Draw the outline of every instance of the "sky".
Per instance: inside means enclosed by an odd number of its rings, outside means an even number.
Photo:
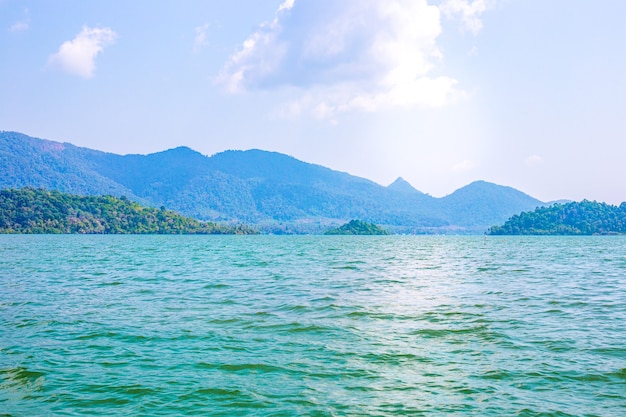
[[[120,1],[116,0],[0,0],[0,130],[18,131],[32,136],[120,154],[146,154],[185,145],[208,156],[229,149],[260,149],[278,152],[387,185],[401,176],[422,192],[441,197],[478,179],[514,187],[543,201],[587,199],[619,204],[626,198],[626,0],[245,0]]]

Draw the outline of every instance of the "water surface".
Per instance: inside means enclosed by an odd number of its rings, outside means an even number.
[[[0,415],[23,416],[139,415],[362,416],[432,415],[485,416],[626,416],[626,237],[515,237],[183,236],[0,236]]]

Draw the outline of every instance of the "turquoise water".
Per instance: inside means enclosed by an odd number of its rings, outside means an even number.
[[[213,415],[236,416],[385,416],[412,415],[495,416],[626,416],[626,237],[561,238],[557,237],[486,237],[160,236],[0,236],[0,415],[21,416],[141,416]]]

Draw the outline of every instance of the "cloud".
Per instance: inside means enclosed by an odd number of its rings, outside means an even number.
[[[543,162],[543,158],[541,156],[537,155],[530,155],[524,161],[527,166],[535,166],[540,164]]]
[[[477,167],[478,165],[475,161],[469,160],[464,160],[459,162],[452,167],[453,172],[462,172],[469,171]]]
[[[194,52],[197,52],[204,47],[209,46],[208,35],[208,30],[210,26],[207,22],[205,25],[199,26],[195,28],[195,33],[194,44],[193,48]]]
[[[24,9],[24,12],[25,18],[15,23],[8,28],[9,32],[13,33],[22,32],[28,30],[30,27],[29,9]]]
[[[60,47],[57,53],[51,55],[48,61],[48,66],[85,78],[92,78],[95,70],[95,59],[97,55],[103,51],[105,47],[112,45],[117,37],[117,34],[109,28],[92,28],[85,26],[81,31],[73,40],[64,42]]]
[[[289,10],[292,8],[293,8],[295,0],[286,0],[279,6],[278,11],[279,12],[283,10]]]
[[[495,0],[444,0],[439,7],[446,17],[451,18],[459,18],[463,24],[463,28],[475,34],[476,34],[482,29],[483,25],[479,16],[494,5]]]
[[[29,22],[25,20],[14,23],[9,29],[9,32],[13,32],[12,33],[25,31],[29,29]]]
[[[279,7],[272,21],[263,24],[243,42],[241,48],[230,57],[216,80],[232,93],[262,90],[289,89],[298,97],[285,105],[284,114],[299,114],[308,113],[321,118],[330,118],[339,113],[351,111],[372,111],[401,106],[443,107],[464,95],[456,88],[457,80],[452,77],[434,74],[443,57],[436,42],[441,32],[440,9],[423,0],[286,0]]]

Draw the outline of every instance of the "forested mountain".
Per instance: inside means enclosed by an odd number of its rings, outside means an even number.
[[[483,182],[472,184],[446,197],[434,198],[415,189],[401,178],[387,188],[372,181],[304,162],[283,154],[258,150],[240,151],[227,151],[208,157],[186,147],[182,147],[147,155],[118,155],[31,137],[15,132],[0,132],[0,188],[39,187],[77,194],[125,196],[132,200],[155,207],[163,206],[189,216],[204,220],[252,224],[273,232],[318,232],[356,218],[382,225],[394,231],[410,233],[483,232],[491,225],[501,223],[514,214],[536,208],[541,202],[517,190]]]
[[[511,187],[502,186],[482,181],[477,181],[459,189],[441,200],[441,210],[450,217],[455,219],[456,223],[469,227],[485,225],[492,219],[500,218],[503,222],[502,213],[520,213],[519,207],[530,207],[524,211],[531,210],[542,204],[536,200],[530,204],[528,196]]]
[[[69,144],[33,138],[22,134],[11,132],[0,132],[0,188],[19,188],[28,186],[59,190],[79,194],[102,194],[125,195],[133,199],[137,198],[130,189],[123,186],[112,179],[93,170],[88,162],[91,158],[104,153],[83,148],[78,148]]]
[[[541,207],[531,212],[524,212],[518,215],[514,215],[501,226],[494,226],[489,229],[489,234],[496,235],[563,235],[626,234],[626,202],[618,206],[584,200],[580,202],[572,202],[565,204],[557,203],[547,207]]]
[[[246,226],[235,226],[219,225],[182,216],[164,208],[157,208],[144,207],[123,197],[119,198],[108,196],[79,196],[41,189],[23,188],[0,190],[0,233],[29,234],[33,233],[120,234],[251,234],[257,232]]]

